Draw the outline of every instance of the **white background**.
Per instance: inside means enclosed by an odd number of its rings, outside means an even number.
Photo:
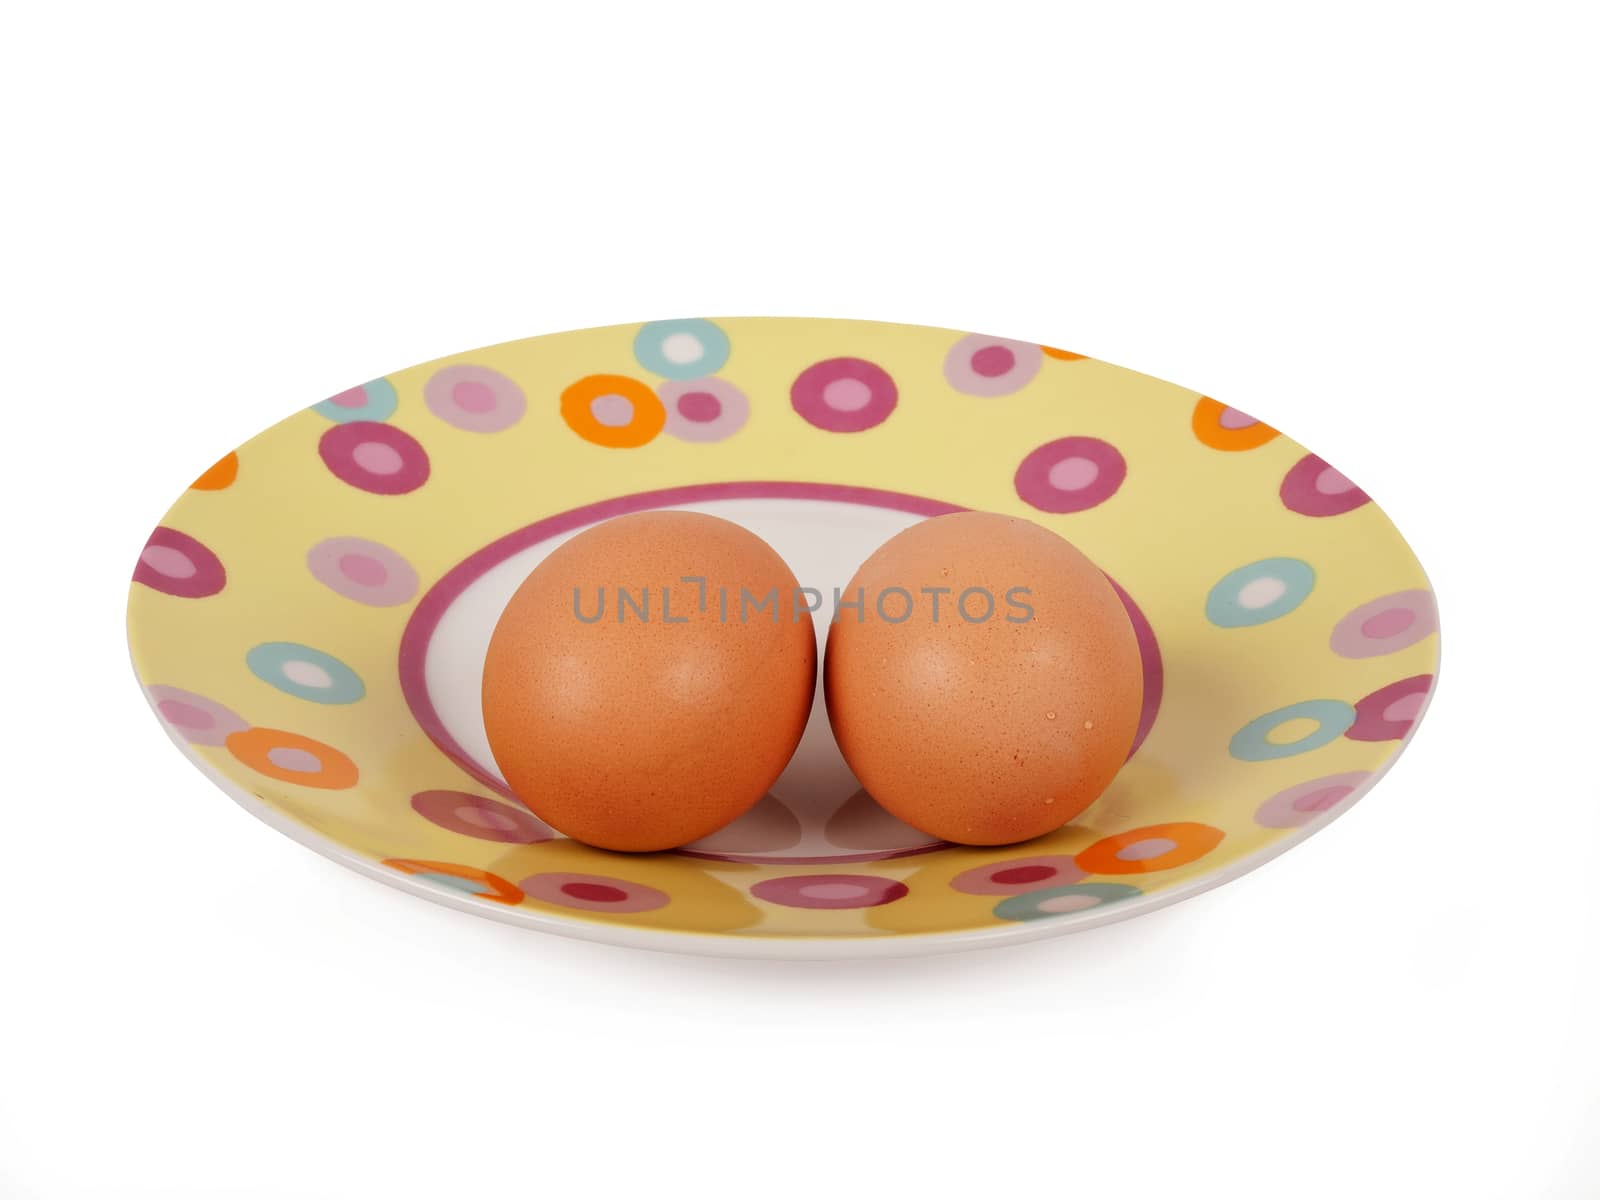
[[[764,4],[683,2],[641,5],[42,4],[9,13],[3,37],[3,302],[6,744],[0,861],[0,1198],[708,1195],[1579,1198],[1600,1195],[1600,794],[1595,766],[1596,217],[1593,38],[1579,4]],[[828,964],[715,961],[612,949],[517,931],[426,904],[339,869],[247,817],[174,753],[138,695],[123,647],[126,580],[148,529],[197,470],[273,421],[352,382],[474,345],[585,325],[704,313],[878,317],[1049,341],[1184,383],[1265,417],[1357,477],[1406,532],[1440,592],[1448,648],[1441,692],[1407,756],[1349,817],[1244,881],[1153,916],[1062,940],[938,959]]]

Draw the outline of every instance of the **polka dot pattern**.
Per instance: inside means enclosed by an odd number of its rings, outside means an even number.
[[[349,389],[312,406],[312,411],[336,423],[373,422],[386,422],[396,411],[398,404],[397,389],[386,379],[377,379],[358,387]]]
[[[374,380],[297,414],[199,475],[140,554],[128,607],[136,667],[167,733],[262,807],[429,891],[502,906],[515,922],[617,933],[618,926],[763,939],[850,938],[862,949],[899,934],[977,933],[1114,906],[1113,918],[1232,874],[1342,811],[1375,780],[1420,717],[1431,683],[1439,618],[1418,565],[1364,491],[1266,424],[1209,398],[1035,343],[871,323],[691,321],[598,330],[500,346]],[[931,516],[969,504],[1027,515],[1066,534],[1125,579],[1155,623],[1118,587],[1141,649],[1145,699],[1129,772],[1081,824],[1022,847],[947,847],[892,819],[852,779],[790,774],[743,818],[678,853],[618,857],[571,843],[505,792],[493,769],[453,740],[473,723],[441,664],[470,658],[463,629],[499,582],[483,572],[570,530],[641,508],[704,506],[739,520],[802,513],[820,545],[831,530],[875,528],[814,501]],[[1185,688],[1165,689],[1163,653],[1184,667]],[[638,458],[603,452],[650,445]]]
[[[751,894],[761,900],[784,907],[807,909],[855,909],[882,906],[901,899],[908,894],[908,886],[896,880],[870,875],[848,874],[812,874],[787,876],[760,881],[750,888]]]
[[[1206,600],[1206,617],[1212,624],[1225,628],[1250,627],[1279,619],[1297,609],[1311,593],[1315,585],[1316,572],[1309,564],[1296,558],[1277,557],[1261,560],[1232,570],[1213,587]]]
[[[792,406],[808,423],[820,429],[840,433],[859,432],[882,425],[898,404],[898,389],[892,377],[881,366],[860,358],[841,357],[822,361],[809,366],[795,379],[790,392]]]
[[[453,427],[470,432],[493,433],[509,429],[521,419],[526,409],[526,398],[521,388],[510,378],[490,368],[468,364],[455,364],[435,371],[423,388],[424,402],[432,413]]]
[[[570,909],[621,914],[646,912],[667,907],[671,898],[663,891],[621,878],[603,875],[550,872],[536,874],[520,881],[520,887],[530,899]]]
[[[687,381],[668,381],[660,388],[660,399],[666,410],[665,432],[682,441],[706,443],[723,441],[744,427],[749,418],[750,406],[748,398],[737,388],[721,379],[705,378]]]
[[[1261,805],[1255,814],[1256,823],[1266,828],[1287,829],[1302,826],[1342,805],[1372,778],[1371,772],[1358,771],[1325,776],[1280,791]]]
[[[135,582],[171,596],[189,599],[202,598],[220,593],[226,585],[226,572],[220,560],[209,548],[191,536],[163,526],[153,532],[142,551],[133,576]]]
[[[319,741],[286,731],[259,726],[227,735],[224,745],[236,759],[256,772],[281,781],[319,789],[342,790],[354,786],[360,776],[356,765],[341,752]]]
[[[1369,497],[1345,476],[1316,455],[1308,454],[1298,461],[1285,476],[1280,487],[1280,497],[1284,505],[1293,512],[1312,517],[1325,517],[1343,514],[1369,503]]]
[[[364,698],[366,688],[359,676],[343,662],[320,650],[294,642],[271,642],[256,645],[246,655],[247,666],[256,677],[282,691],[299,698],[322,704],[348,704]]]
[[[1432,593],[1424,589],[1409,589],[1377,598],[1352,610],[1335,626],[1330,639],[1330,647],[1334,653],[1346,658],[1359,659],[1388,655],[1412,646],[1438,631],[1438,617]]]
[[[1424,674],[1401,680],[1381,688],[1358,701],[1353,711],[1355,719],[1349,724],[1346,736],[1351,740],[1369,742],[1399,740],[1408,734],[1422,711],[1433,683],[1432,674]]]
[[[724,331],[711,321],[702,319],[680,319],[652,322],[644,325],[636,336],[633,347],[635,358],[647,371],[673,380],[691,380],[713,375],[725,365],[730,355],[730,342]]]
[[[319,453],[324,463],[336,478],[360,490],[377,495],[399,495],[415,491],[427,481],[431,470],[428,456],[415,438],[393,426],[367,421],[357,421],[338,425],[326,431],[319,443]]]
[[[1143,894],[1142,889],[1129,884],[1096,882],[1049,888],[1015,895],[998,903],[994,910],[994,916],[1007,921],[1028,921],[1058,917],[1136,898]]]
[[[375,607],[390,607],[406,604],[415,596],[419,586],[418,576],[413,567],[394,550],[377,542],[355,537],[335,537],[318,543],[307,553],[306,566],[317,580],[340,595],[363,604]]]
[[[1044,444],[1026,456],[1016,471],[1014,485],[1018,496],[1029,505],[1044,512],[1062,514],[1084,511],[1103,503],[1116,493],[1126,478],[1127,468],[1123,456],[1109,443],[1093,437],[1066,437]]]
[[[1069,855],[1039,855],[1007,859],[972,868],[955,876],[950,885],[955,891],[978,895],[1013,895],[1050,888],[1061,888],[1081,881],[1086,874]]]
[[[1009,395],[1021,390],[1037,375],[1043,363],[1044,353],[1039,346],[1028,343],[978,335],[969,335],[956,342],[944,361],[945,378],[955,390],[967,395],[993,397]]]
[[[1356,720],[1356,711],[1346,702],[1328,699],[1318,699],[1296,703],[1258,717],[1239,730],[1230,741],[1229,752],[1236,759],[1253,762],[1266,761],[1298,755],[1317,749],[1338,739]],[[1285,729],[1290,730],[1289,736],[1283,736]]]
[[[146,689],[150,700],[165,725],[177,735],[193,745],[219,746],[224,744],[228,735],[248,729],[248,723],[230,709],[207,698],[175,687],[155,686]]]
[[[563,418],[572,430],[595,445],[611,448],[631,449],[648,444],[662,431],[666,422],[666,410],[655,392],[638,380],[618,375],[592,375],[579,380],[562,393],[560,405]]]
[[[427,790],[412,795],[411,806],[415,812],[439,827],[461,835],[486,841],[515,844],[535,844],[550,840],[555,836],[550,828],[524,808],[467,792],[452,790]]]
[[[1134,874],[1168,870],[1194,862],[1213,851],[1224,839],[1224,831],[1210,825],[1194,822],[1171,822],[1140,827],[1099,840],[1076,856],[1076,865],[1089,874]]]

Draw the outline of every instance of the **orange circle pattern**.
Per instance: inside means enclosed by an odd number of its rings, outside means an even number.
[[[623,375],[597,374],[584,377],[564,390],[560,402],[561,414],[570,428],[592,444],[613,448],[636,448],[653,440],[663,429],[666,419],[665,407],[652,389],[638,380]],[[606,425],[597,420],[591,410],[592,401],[608,395],[620,396],[632,405],[632,416],[628,423],[620,426]]]
[[[1220,422],[1227,406],[1209,397],[1201,397],[1194,410],[1191,426],[1197,438],[1204,444],[1214,449],[1226,451],[1240,451],[1252,449],[1265,444],[1278,436],[1280,432],[1260,421],[1242,428],[1227,428]]]
[[[338,750],[319,741],[290,732],[262,727],[254,727],[228,735],[225,745],[238,761],[262,774],[275,779],[308,787],[335,790],[352,787],[358,780],[359,772],[354,762]],[[272,760],[272,753],[278,749],[309,754],[317,761],[319,767],[311,772],[282,767]]]
[[[1076,856],[1076,866],[1090,874],[1111,875],[1132,874],[1166,870],[1194,862],[1216,848],[1224,838],[1224,831],[1208,825],[1191,822],[1178,822],[1145,826],[1101,839]],[[1174,843],[1171,849],[1146,857],[1122,858],[1125,851],[1142,843],[1168,841]]]

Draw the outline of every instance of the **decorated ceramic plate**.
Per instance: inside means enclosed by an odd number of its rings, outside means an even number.
[[[135,671],[161,722],[194,763],[254,815],[334,860],[425,898],[522,926],[634,946],[742,955],[820,957],[917,953],[1040,938],[1148,912],[1243,874],[1325,825],[1368,790],[1415,732],[1432,687],[1438,652],[1436,605],[1421,567],[1394,526],[1350,478],[1270,426],[1207,396],[1054,347],[922,327],[814,319],[682,319],[534,337],[415,367],[341,391],[276,425],[207,468],[167,513],[138,558],[128,608]],[[636,856],[599,851],[557,835],[507,792],[486,741],[478,691],[489,635],[516,586],[553,547],[597,521],[659,507],[726,516],[767,539],[807,584],[841,586],[885,538],[929,516],[971,508],[1023,515],[1070,538],[1115,581],[1138,634],[1146,692],[1136,747],[1111,789],[1070,826],[1028,844],[977,849],[938,843],[891,818],[857,783],[835,747],[819,696],[799,751],[765,798],[737,822],[680,851]]]

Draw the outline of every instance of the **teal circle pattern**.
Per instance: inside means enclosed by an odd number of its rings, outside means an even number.
[[[1206,616],[1211,623],[1223,628],[1237,628],[1259,625],[1281,618],[1298,608],[1311,593],[1315,585],[1316,573],[1308,563],[1294,558],[1274,557],[1247,564],[1228,573],[1211,589],[1206,601]]]
[[[489,886],[481,881],[463,878],[456,876],[430,872],[418,872],[411,877],[469,895],[483,896],[491,891]]]
[[[730,353],[730,342],[723,330],[712,322],[704,319],[679,319],[653,322],[644,325],[635,337],[633,351],[639,364],[653,373],[675,380],[693,380],[711,376],[725,365]]]
[[[383,422],[393,415],[399,403],[395,387],[384,377],[346,391],[312,406],[312,411],[338,424],[362,421]]]
[[[1008,897],[996,904],[993,915],[1004,920],[1023,921],[1053,918],[1093,909],[1142,895],[1142,890],[1132,885],[1119,883],[1081,883],[1028,892]]]
[[[292,642],[270,642],[255,646],[246,654],[246,666],[260,679],[281,691],[301,699],[324,704],[346,704],[358,701],[365,696],[364,683],[356,673],[341,661],[315,648]]]
[[[1321,747],[1340,738],[1356,721],[1356,712],[1353,706],[1343,701],[1319,699],[1300,702],[1275,710],[1253,720],[1237,732],[1230,741],[1229,752],[1235,759],[1252,762],[1267,761],[1295,756]],[[1280,725],[1295,719],[1310,719],[1318,723],[1318,728],[1297,741],[1281,744],[1270,742],[1267,735]]]

